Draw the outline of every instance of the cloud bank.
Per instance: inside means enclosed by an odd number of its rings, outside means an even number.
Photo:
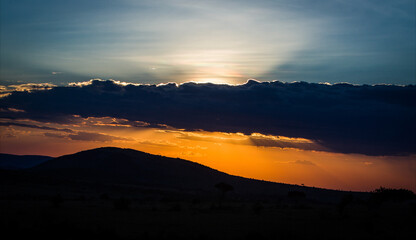
[[[18,109],[23,111],[0,111],[0,117],[11,119],[30,119],[49,122],[64,123],[73,115],[84,117],[111,117],[148,123],[153,125],[164,124],[180,129],[226,132],[240,132],[248,135],[253,133],[309,139],[331,151],[345,153],[359,153],[369,155],[403,155],[415,153],[416,86],[377,85],[373,86],[365,85],[336,84],[332,85],[297,82],[293,83],[273,82],[259,82],[252,80],[242,85],[225,85],[188,83],[177,85],[173,83],[161,85],[137,85],[121,83],[113,81],[92,80],[87,84],[81,84],[64,87],[54,87],[48,91],[16,92],[0,100],[0,109]],[[261,145],[267,144],[262,140]]]
[[[85,141],[105,142],[118,141],[130,141],[133,139],[128,138],[113,136],[101,133],[90,132],[82,131],[78,131],[67,128],[58,128],[45,126],[41,126],[36,124],[31,124],[23,123],[15,121],[16,122],[0,122],[0,126],[4,126],[8,127],[13,126],[28,128],[43,130],[49,131],[42,134],[47,137],[64,138],[72,140]]]

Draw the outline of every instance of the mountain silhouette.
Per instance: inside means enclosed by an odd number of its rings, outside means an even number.
[[[28,238],[55,239],[57,235],[64,239],[266,239],[276,239],[334,238],[342,234],[347,239],[353,239],[360,235],[370,240],[399,234],[400,240],[414,232],[412,209],[412,193],[404,190],[394,191],[382,188],[374,193],[340,191],[256,180],[230,175],[190,161],[154,155],[130,149],[106,147],[84,151],[55,158],[29,169],[11,170],[0,169],[0,226],[4,226],[4,235],[22,239]],[[391,226],[398,227],[389,236]]]
[[[309,197],[324,198],[328,199],[337,198],[341,195],[340,191],[315,188],[250,179],[227,174],[197,163],[177,158],[173,158],[150,154],[136,150],[111,147],[104,147],[80,152],[55,158],[32,168],[28,170],[29,172],[61,179],[92,182],[107,184],[128,185],[149,186],[147,187],[170,189],[185,191],[213,192],[217,190],[214,185],[221,182],[227,183],[234,187],[233,194],[276,195],[285,195],[290,191],[304,191]]]
[[[30,168],[52,159],[53,158],[48,156],[34,155],[16,155],[0,153],[0,169],[4,169],[13,170]]]
[[[84,151],[69,155],[61,156],[31,169],[30,171],[75,180],[91,181],[118,184],[133,184],[157,186],[171,187],[187,189],[199,188],[204,189],[216,182],[226,180],[232,176],[218,171],[191,161],[154,155],[143,152],[130,149],[123,149],[111,147],[107,147]]]

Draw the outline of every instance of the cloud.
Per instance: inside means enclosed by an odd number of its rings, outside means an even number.
[[[48,91],[16,92],[0,100],[0,108],[5,109],[13,108],[25,110],[15,117],[51,122],[63,122],[71,116],[78,115],[83,118],[94,117],[110,117],[154,125],[163,124],[179,129],[251,134],[258,133],[263,135],[252,136],[251,140],[259,145],[269,145],[273,142],[284,143],[284,137],[277,141],[263,136],[284,136],[289,138],[310,140],[311,142],[300,142],[305,146],[314,142],[328,151],[347,153],[358,153],[370,155],[396,155],[416,153],[414,136],[416,117],[416,86],[412,85],[405,86],[385,85],[318,84],[301,82],[287,83],[277,81],[265,82],[250,81],[242,85],[218,85],[209,83],[203,84],[194,83],[157,85],[134,85],[110,81],[94,80],[86,84],[63,87],[54,87]],[[8,112],[0,112],[1,116],[5,118],[14,113]]]
[[[68,134],[64,134],[51,132],[47,132],[43,134],[44,136],[49,137],[60,138],[64,138],[73,140],[84,141],[106,142],[119,141],[131,141],[132,139],[113,136],[105,134],[92,132],[79,131],[74,133]]]
[[[4,109],[0,108],[0,112],[14,112],[15,113],[24,112],[24,110],[12,108]]]
[[[295,164],[307,165],[312,166],[316,166],[316,164],[310,161],[306,160],[299,160],[292,162]]]
[[[297,138],[291,138],[279,136],[265,135],[257,133],[253,133],[249,135],[246,135],[242,133],[231,133],[217,132],[212,134],[206,133],[201,133],[197,131],[192,132],[188,132],[173,130],[163,130],[163,132],[177,133],[177,138],[195,141],[199,141],[220,143],[224,143],[238,145],[244,145],[262,147],[292,148],[307,150],[323,151],[327,149],[312,141],[307,139]]]
[[[68,135],[59,133],[51,132],[45,132],[43,135],[47,137],[60,138],[67,138],[67,136]]]
[[[40,126],[32,124],[28,124],[15,122],[0,122],[0,126],[15,126],[22,127],[39,129],[44,130],[49,130],[62,132],[73,133],[74,131],[70,129],[66,128],[57,128],[44,126]]]
[[[9,127],[13,126],[20,127],[37,129],[49,131],[42,134],[47,137],[64,138],[74,140],[87,141],[108,142],[118,140],[125,141],[129,141],[133,140],[129,138],[119,137],[113,136],[105,134],[93,132],[80,131],[76,131],[68,128],[58,128],[54,127],[42,126],[34,124],[30,124],[17,122],[0,122],[0,126],[4,126]]]
[[[141,128],[148,127],[152,127],[152,125],[148,123],[140,121],[130,121],[126,119],[120,119],[112,117],[93,117],[81,118],[80,116],[74,115],[73,114],[72,119],[73,123],[86,126],[96,126],[117,127],[124,127],[128,128],[132,127]]]
[[[169,147],[180,147],[175,143],[167,141],[160,140],[154,141],[150,141],[147,140],[143,141],[138,141],[139,144],[147,145],[157,147],[164,147],[162,148]]]
[[[90,141],[105,142],[109,142],[117,140],[126,141],[130,141],[131,139],[119,137],[117,137],[105,134],[89,132],[85,132],[81,131],[74,134],[69,134],[68,136],[71,140]]]
[[[10,95],[14,92],[28,92],[44,90],[49,90],[56,86],[56,85],[49,83],[25,83],[27,84],[11,85],[6,86],[0,85],[0,98],[2,98]]]
[[[0,92],[1,94],[15,92],[13,91],[24,92],[24,91],[29,92],[39,90],[49,90],[56,86],[56,85],[49,83],[27,83],[23,84],[13,85],[4,86],[0,85]]]
[[[254,133],[249,136],[250,143],[256,146],[268,147],[289,148],[295,148],[299,149],[308,150],[322,151],[327,150],[327,149],[319,144],[313,141],[307,139],[299,138],[290,138],[286,137],[278,136],[265,135],[257,133]]]

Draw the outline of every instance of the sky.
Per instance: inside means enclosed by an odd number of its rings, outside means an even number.
[[[186,1],[182,0],[54,1],[18,1],[0,0],[0,153],[59,156],[98,147],[111,146],[130,148],[155,154],[191,160],[234,175],[278,182],[343,190],[370,191],[381,186],[416,190],[416,76],[415,1],[333,0]]]
[[[415,0],[319,0],[315,1],[299,0],[220,1],[152,0],[133,1],[129,0],[111,1],[107,0],[73,1],[56,0],[22,1],[1,0],[1,25],[0,32],[1,62],[0,85],[9,85],[17,83],[42,82],[64,85],[70,82],[85,81],[92,78],[113,79],[127,82],[146,83],[186,82],[190,81],[240,84],[251,78],[263,81],[278,80],[288,82],[295,81],[366,84],[415,84]]]
[[[68,86],[53,86],[49,84],[33,84],[17,85],[3,89],[4,97],[0,98],[0,152],[16,154],[34,154],[58,156],[98,147],[113,146],[134,149],[160,155],[188,159],[231,174],[263,180],[335,189],[362,191],[371,191],[381,186],[416,190],[416,150],[415,146],[416,98],[416,86],[332,84],[268,82],[251,80],[239,85],[204,83],[195,83],[147,85],[95,79],[90,81],[74,83]]]

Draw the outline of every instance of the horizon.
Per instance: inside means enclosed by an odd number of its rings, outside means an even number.
[[[130,148],[155,154],[186,159],[235,175],[284,183],[357,191],[370,191],[382,186],[392,188],[406,188],[416,192],[416,145],[415,141],[416,103],[416,2],[412,0],[390,1],[359,0],[347,1],[320,0],[316,2],[283,0],[235,1],[142,0],[101,1],[24,0],[0,2],[0,153],[58,156],[107,145]]]
[[[153,154],[135,149],[131,148],[127,148],[110,146],[102,146],[102,147],[86,149],[71,153],[60,155],[54,156],[40,155],[20,154],[22,155],[17,154],[13,154],[0,152],[0,154],[8,154],[16,156],[36,156],[49,157],[53,158],[42,163],[42,164],[53,159],[68,156],[74,155],[80,153],[99,150],[106,149],[111,149],[130,150],[162,157],[178,159],[195,163],[208,168],[233,176],[241,177],[249,179],[262,181],[282,184],[291,185],[295,185],[304,187],[331,190],[339,191],[356,192],[372,192],[377,189],[364,190],[350,190],[330,188],[311,186],[303,184],[289,183],[280,182],[264,179],[254,178],[241,176],[239,175],[235,175],[225,172],[219,170],[197,162],[182,158],[175,157],[171,157],[157,154]],[[394,188],[384,187],[386,186],[380,186],[378,189],[382,188],[391,189],[403,189],[412,191],[416,191],[412,189],[407,189],[398,187]]]

